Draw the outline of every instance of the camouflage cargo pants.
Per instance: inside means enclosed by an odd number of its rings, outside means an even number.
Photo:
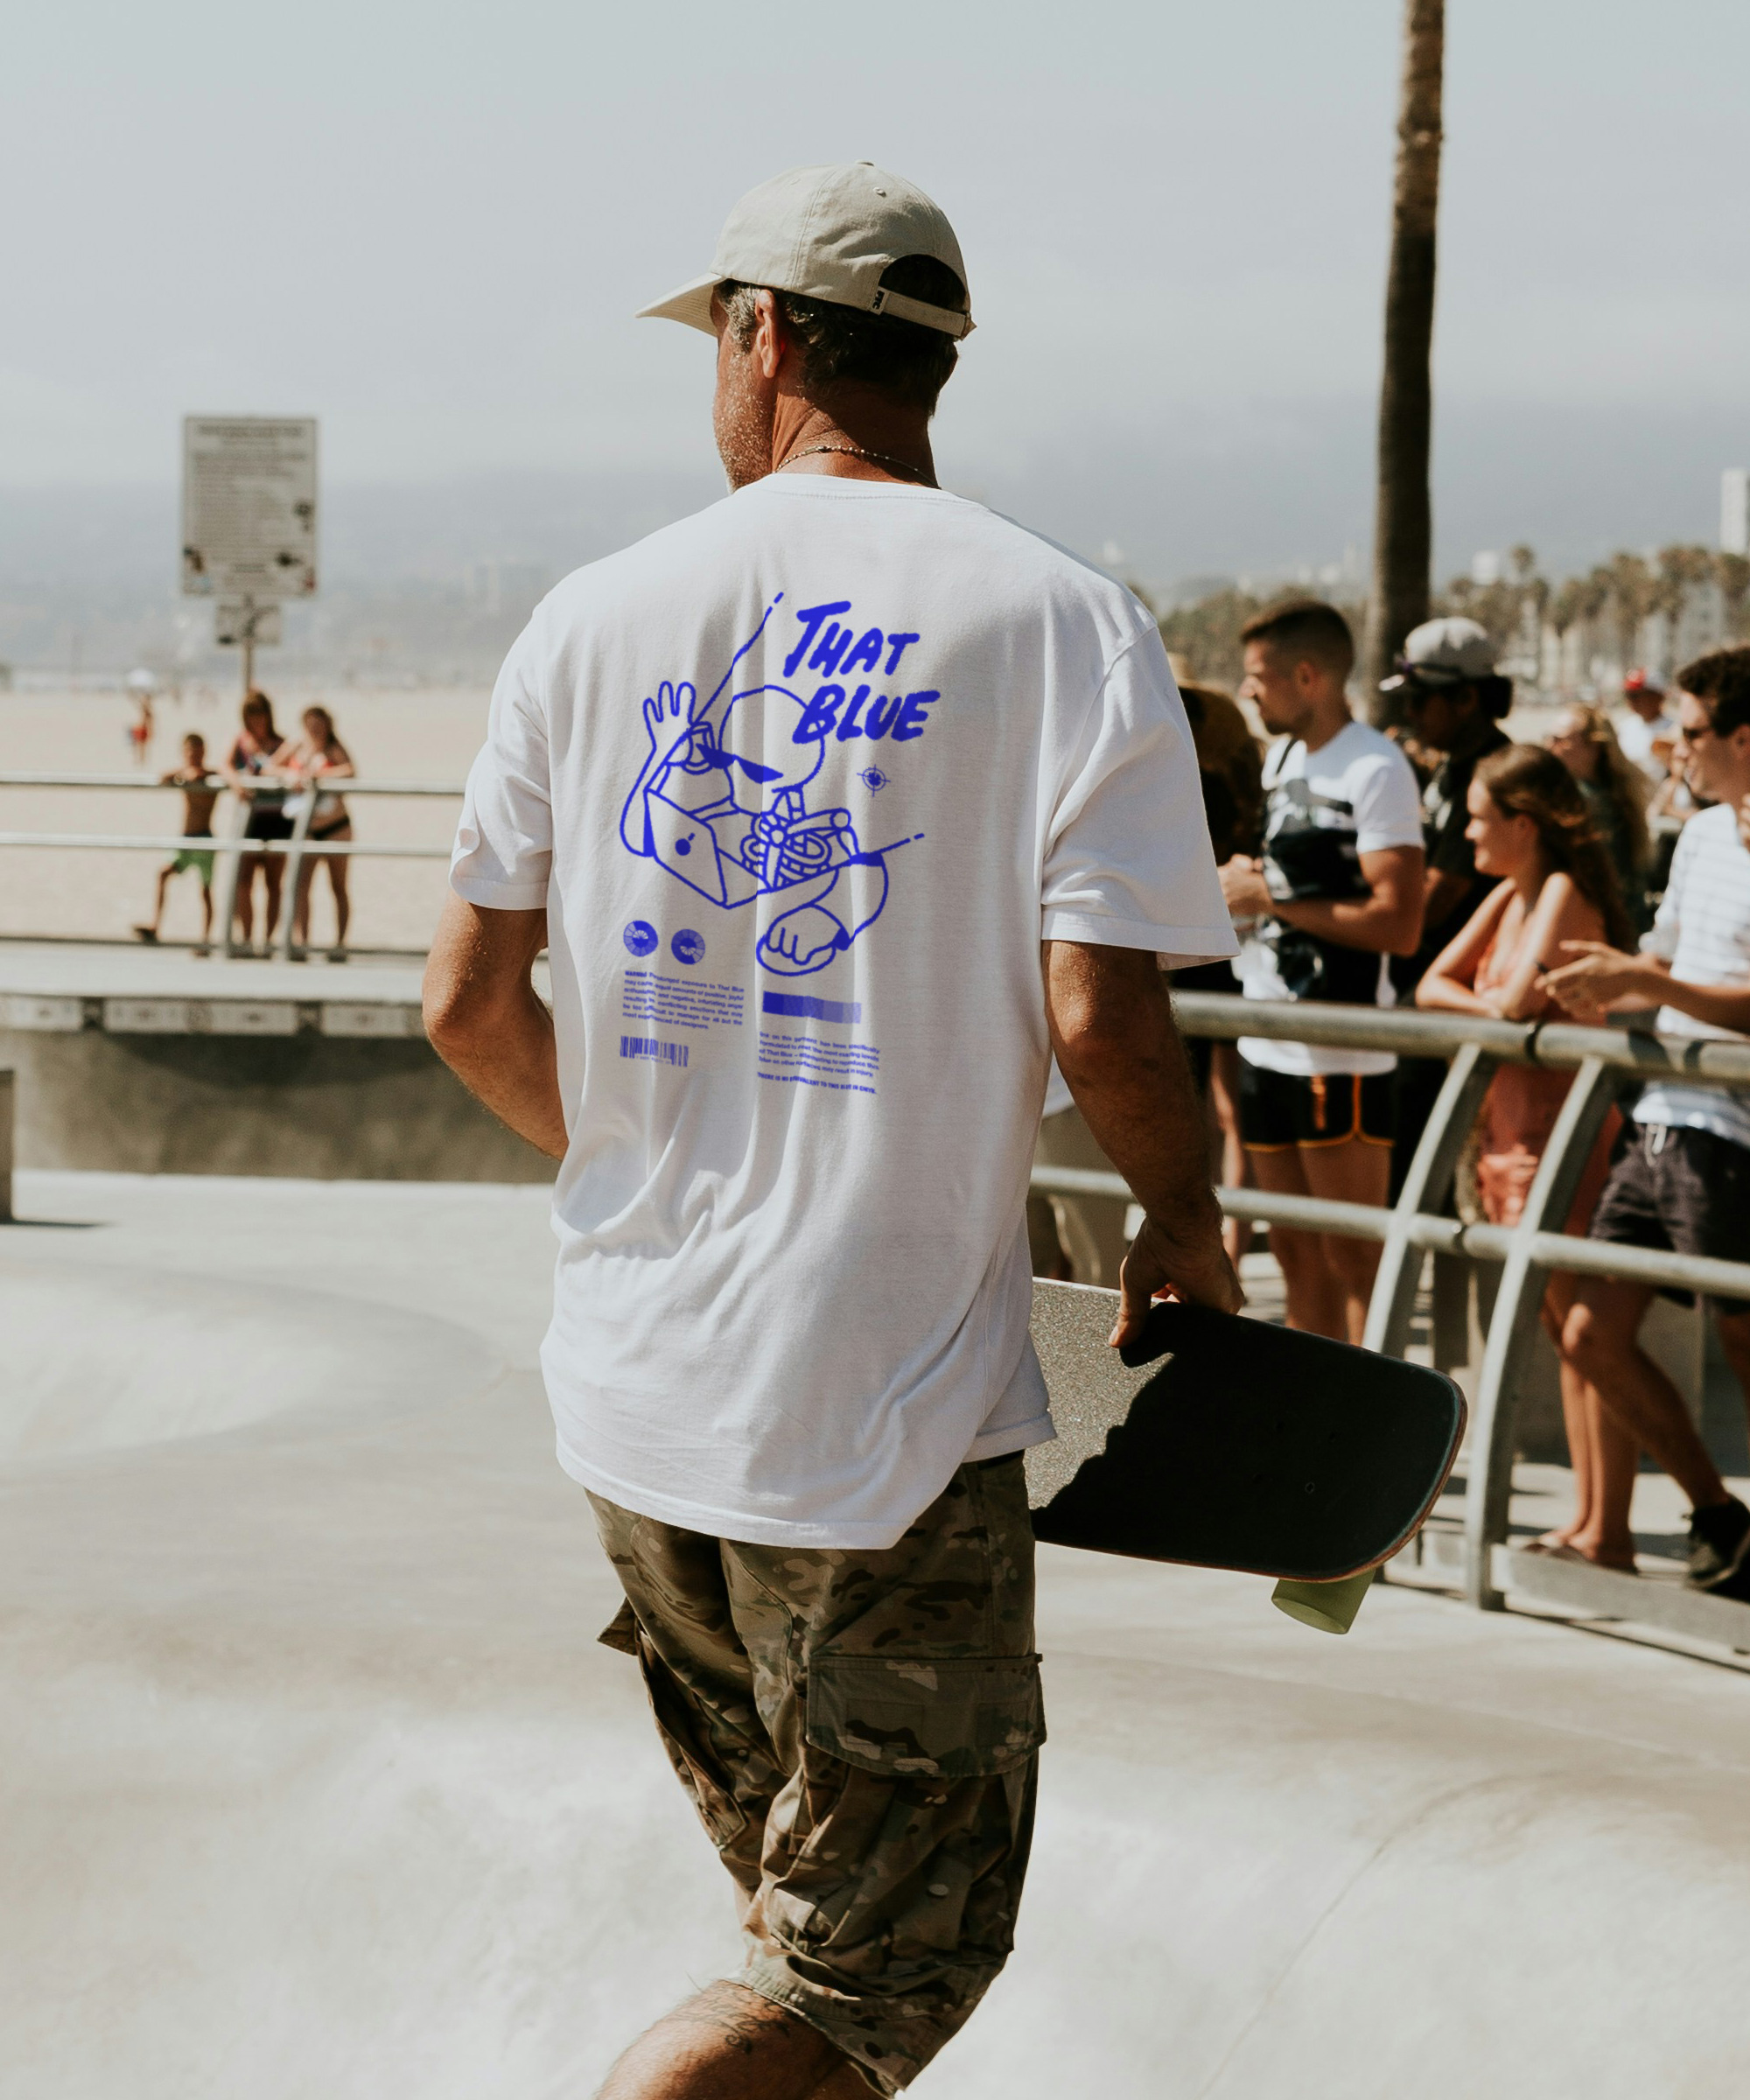
[[[884,2095],[905,2087],[967,2020],[1009,1954],[1030,1843],[1043,1718],[1033,1634],[1033,1544],[1019,1456],[965,1466],[894,1547],[879,1551],[751,1546],[687,1531],[591,1496],[602,1538],[628,1599],[602,1639],[639,1657],[664,1746],[736,1885],[749,1958],[738,1981],[791,2010],[826,2034]]]

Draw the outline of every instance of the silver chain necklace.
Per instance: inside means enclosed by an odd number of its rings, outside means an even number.
[[[900,467],[908,473],[921,477],[928,470],[915,463],[878,452],[849,445],[823,443],[792,453],[774,471],[783,471],[795,461],[816,453],[838,453]]]

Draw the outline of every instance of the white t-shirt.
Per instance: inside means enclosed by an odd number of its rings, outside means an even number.
[[[1358,864],[1361,853],[1424,844],[1421,801],[1414,773],[1396,744],[1368,724],[1354,722],[1310,753],[1302,740],[1278,742],[1267,757],[1264,862],[1272,894],[1284,899],[1363,897],[1367,886]],[[1258,1000],[1312,999],[1391,1007],[1396,1003],[1386,956],[1328,943],[1274,919],[1256,920],[1244,940],[1236,968],[1244,996]],[[1290,1074],[1375,1074],[1391,1071],[1396,1060],[1390,1054],[1242,1037],[1239,1054],[1253,1065]]]
[[[1645,719],[1630,709],[1624,708],[1611,718],[1619,746],[1624,754],[1656,784],[1664,782],[1669,768],[1653,752],[1655,738],[1670,739],[1675,734],[1676,724],[1663,710],[1650,721]]]
[[[465,900],[490,907],[547,910],[561,1085],[570,1141],[556,1184],[556,1302],[542,1355],[564,1467],[621,1506],[706,1533],[762,1544],[891,1545],[965,1460],[1007,1453],[1051,1436],[1043,1381],[1027,1337],[1031,1289],[1024,1206],[1049,1057],[1039,944],[1053,937],[1203,959],[1232,952],[1187,724],[1152,620],[1122,586],[979,505],[942,492],[817,476],[773,476],[567,579],[542,605],[501,671],[458,831],[452,881]]]
[[[1669,960],[1672,977],[1693,984],[1750,985],[1750,853],[1742,844],[1733,808],[1722,803],[1690,818],[1678,837],[1667,888],[1643,948]],[[1632,1113],[1639,1124],[1701,1129],[1750,1147],[1750,1098],[1722,1088],[1655,1082],[1645,1089]],[[1655,1022],[1656,1032],[1680,1037],[1743,1040],[1733,1032],[1663,1005]]]

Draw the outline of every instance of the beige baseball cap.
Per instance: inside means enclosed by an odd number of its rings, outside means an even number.
[[[878,283],[885,270],[902,257],[922,254],[941,262],[968,283],[959,245],[944,214],[921,189],[866,162],[792,169],[755,187],[736,204],[720,234],[711,269],[639,312],[638,318],[667,318],[714,334],[710,305],[716,285],[729,279],[794,293],[928,326],[961,339],[974,327],[970,312],[956,312],[886,290]]]

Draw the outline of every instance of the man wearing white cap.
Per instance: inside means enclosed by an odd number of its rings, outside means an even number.
[[[908,2083],[968,2018],[1009,1952],[1032,1825],[1041,1718],[1023,1449],[1053,1433],[1027,1327],[1031,1282],[1023,1206],[1050,1053],[1144,1209],[1114,1339],[1136,1330],[1155,1291],[1238,1305],[1160,964],[1231,953],[1186,722],[1152,620],[1130,593],[1058,549],[936,485],[928,425],[972,320],[963,261],[946,218],[914,185],[864,164],[790,171],[736,206],[710,269],[650,310],[717,338],[716,434],[732,494],[712,508],[567,579],[539,608],[501,674],[465,808],[426,998],[432,1040],[490,1108],[557,1159],[556,1307],[542,1359],[563,1467],[585,1488],[627,1600],[604,1638],[639,1657],[665,1746],[736,1886],[747,1959],[635,2042],[608,2077],[611,2100],[892,2093]],[[543,942],[553,968],[550,1018],[528,982]]]
[[[1408,634],[1395,673],[1382,682],[1382,692],[1397,696],[1419,744],[1440,759],[1423,793],[1425,865],[1422,934],[1413,955],[1393,959],[1392,981],[1401,1000],[1406,1004],[1437,956],[1459,932],[1494,884],[1478,873],[1470,838],[1467,796],[1476,765],[1509,741],[1499,724],[1511,707],[1512,681],[1495,670],[1494,642],[1478,621],[1455,614],[1426,621]],[[1394,1089],[1395,1149],[1389,1193],[1395,1201],[1446,1074],[1443,1060],[1404,1057],[1396,1061]]]

